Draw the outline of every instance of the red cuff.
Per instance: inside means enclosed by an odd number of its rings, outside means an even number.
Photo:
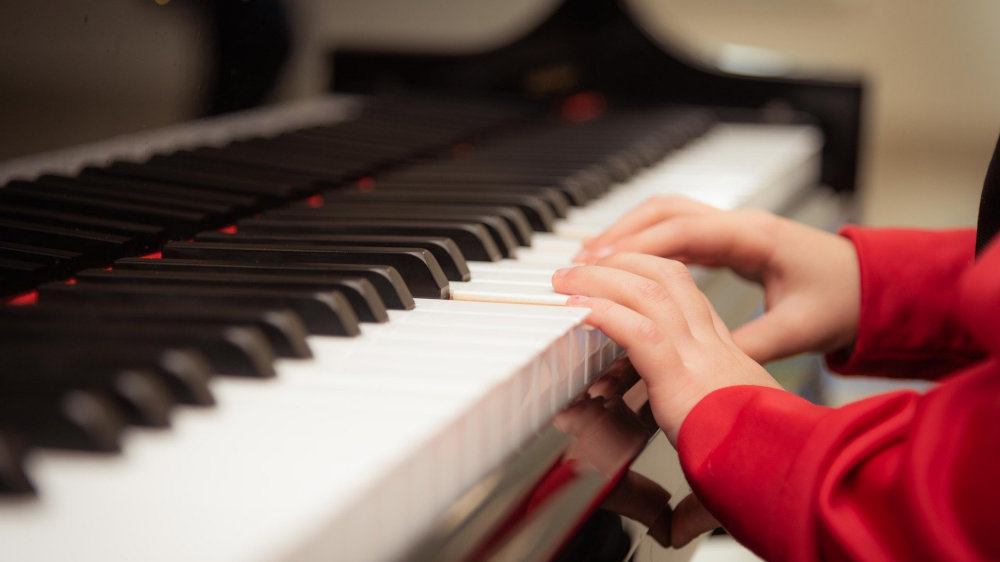
[[[959,278],[974,264],[975,232],[971,230],[939,231],[892,229],[870,229],[848,226],[840,232],[854,243],[858,255],[861,281],[861,306],[857,338],[851,350],[841,350],[827,355],[826,359],[831,369],[844,374],[863,374],[917,378],[934,378],[982,359],[985,353],[958,321],[955,312]]]
[[[678,437],[678,448],[682,466],[692,488],[710,510],[736,539],[765,559],[786,559],[787,536],[805,537],[812,534],[811,498],[801,497],[799,492],[812,489],[812,471],[796,471],[795,464],[819,420],[829,413],[831,409],[814,405],[788,392],[759,386],[735,386],[714,391],[698,403],[685,419]]]

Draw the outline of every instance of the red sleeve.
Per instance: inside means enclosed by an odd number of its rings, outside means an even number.
[[[930,238],[939,241],[933,255],[940,268],[918,267],[901,260],[866,268],[884,250],[905,243],[890,233],[849,232],[862,254],[862,275],[873,288],[862,320],[877,326],[861,333],[854,360],[885,356],[885,350],[898,350],[899,363],[920,368],[918,342],[940,349],[950,357],[961,357],[958,351],[981,350],[987,357],[951,374],[926,394],[899,392],[873,397],[837,409],[815,406],[785,391],[753,386],[728,387],[714,392],[698,403],[682,424],[677,443],[683,468],[694,490],[733,535],[766,559],[1000,560],[1000,533],[997,528],[1000,493],[1000,312],[1000,241],[988,247],[960,279],[954,275],[965,255],[956,248],[972,238],[962,233],[946,233],[918,239],[930,254]],[[872,280],[890,274],[894,265],[904,273],[897,278],[900,295],[892,294],[889,280]],[[938,291],[921,297],[910,276]],[[931,269],[952,280],[951,287],[944,284]],[[908,323],[894,328],[886,318]],[[887,372],[902,373],[898,365]],[[934,361],[929,351],[923,360]],[[940,320],[937,330],[929,322]]]
[[[840,233],[853,242],[858,253],[861,281],[861,305],[858,334],[853,348],[828,354],[827,361],[832,370],[845,374],[862,374],[895,377],[934,378],[981,359],[984,351],[961,326],[955,315],[958,278],[974,264],[975,234],[973,230],[937,231],[893,229],[868,229],[849,226]]]
[[[750,386],[731,387],[714,392],[700,402],[687,417],[677,439],[682,465],[695,492],[735,538],[767,560],[873,559],[882,560],[1000,560],[1000,533],[995,529],[1000,493],[996,478],[1000,471],[1000,372],[992,360],[924,395],[904,391],[875,397],[837,409],[816,406],[781,390]]]

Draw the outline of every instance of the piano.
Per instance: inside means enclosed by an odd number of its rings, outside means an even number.
[[[0,163],[0,348],[0,558],[14,560],[474,560],[625,559],[685,559],[691,551],[653,551],[646,521],[611,519],[602,511],[630,471],[642,471],[678,500],[686,493],[679,468],[655,433],[597,448],[574,430],[598,388],[623,379],[620,349],[550,288],[551,272],[568,265],[579,244],[649,197],[679,193],[725,208],[755,206],[823,224],[835,223],[856,186],[862,83],[726,72],[646,33],[625,2],[566,0],[545,20],[506,46],[475,54],[423,54],[344,48],[331,52],[331,93],[284,106],[256,108]],[[750,290],[718,272],[695,271],[699,283],[728,322],[742,322],[760,305]],[[642,418],[642,388],[632,381],[618,390],[636,421]]]

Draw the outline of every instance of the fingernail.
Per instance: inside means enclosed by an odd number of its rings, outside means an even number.
[[[567,299],[566,304],[571,305],[575,305],[580,304],[586,301],[587,297],[583,295],[572,295]]]
[[[553,275],[553,280],[559,280],[566,276],[572,268],[566,267],[568,268],[562,268],[555,271]]]
[[[573,261],[576,262],[585,262],[589,261],[592,257],[592,251],[585,249],[579,252],[574,256]]]

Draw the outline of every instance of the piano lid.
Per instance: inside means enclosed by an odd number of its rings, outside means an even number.
[[[840,191],[856,190],[862,95],[861,80],[843,81],[794,77],[775,66],[769,76],[751,76],[732,73],[680,50],[667,39],[651,37],[634,19],[624,0],[565,0],[548,19],[519,39],[497,49],[475,54],[419,54],[346,48],[331,53],[333,89],[346,92],[381,93],[410,90],[435,90],[453,93],[510,95],[546,99],[586,90],[598,91],[614,104],[682,103],[722,107],[764,109],[762,119],[784,121],[792,110],[810,115],[824,131],[826,142],[823,153],[822,182]]]

